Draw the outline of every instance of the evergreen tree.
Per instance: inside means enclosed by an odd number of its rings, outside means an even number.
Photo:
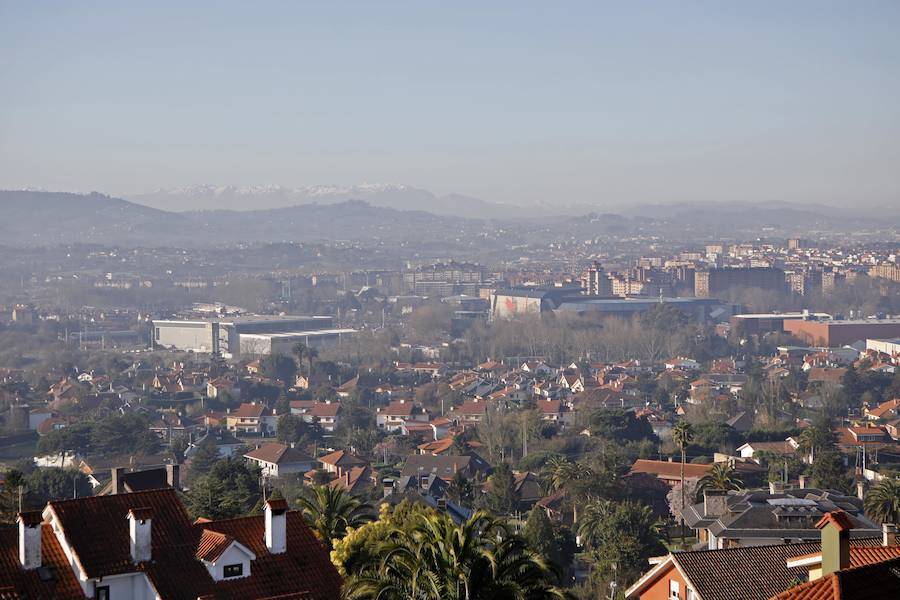
[[[449,500],[454,503],[466,507],[471,507],[474,500],[474,490],[472,484],[462,472],[458,471],[454,476],[449,485],[447,491],[447,495]]]
[[[843,459],[838,451],[830,450],[820,451],[813,461],[811,471],[813,487],[824,489],[833,489],[843,491],[847,491],[850,487],[850,481],[846,474],[846,469],[843,463]]]
[[[213,467],[221,458],[218,448],[215,443],[207,438],[197,446],[196,451],[191,458],[190,466],[190,470],[192,477],[198,477],[209,473]]]
[[[553,562],[557,562],[556,552],[553,527],[543,508],[539,506],[535,506],[530,512],[523,531],[523,536],[533,550],[549,561]]]
[[[500,463],[495,469],[493,473],[488,479],[489,489],[485,495],[481,498],[481,503],[482,507],[499,515],[507,515],[513,512],[516,507],[517,502],[515,494],[515,480],[511,469],[507,463]]]
[[[229,458],[216,462],[209,473],[198,478],[192,486],[187,496],[188,511],[194,516],[214,519],[232,518],[248,514],[261,499],[260,476],[259,469],[251,467],[241,459]]]

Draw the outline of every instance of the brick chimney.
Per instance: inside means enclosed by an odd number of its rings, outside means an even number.
[[[271,554],[279,554],[286,552],[286,513],[289,507],[285,499],[267,499],[265,507],[265,540],[266,546]]]
[[[721,490],[704,490],[703,498],[704,500],[704,512],[706,517],[711,518],[717,518],[724,515],[728,511],[727,504],[728,495],[727,491]]]
[[[147,507],[129,509],[127,516],[129,523],[130,552],[132,560],[135,563],[150,561],[152,557],[152,509]]]
[[[19,534],[19,561],[21,566],[26,570],[35,569],[41,566],[42,562],[42,553],[41,549],[42,539],[42,515],[40,511],[18,512],[17,519]]]
[[[821,530],[822,576],[844,569],[848,568],[850,563],[850,543],[849,534],[853,526],[847,513],[843,511],[834,511],[826,514],[815,526]]]

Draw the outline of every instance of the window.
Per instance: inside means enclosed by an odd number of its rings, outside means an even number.
[[[669,580],[669,596],[670,600],[672,600],[680,598],[680,585],[678,581],[674,580]]]
[[[95,597],[96,600],[110,600],[110,586],[103,586],[101,587],[97,587]]]
[[[243,564],[224,565],[224,577],[227,578],[234,577],[238,577],[243,575]]]
[[[156,327],[158,328],[155,328],[155,338],[158,342],[160,338],[160,328]]]

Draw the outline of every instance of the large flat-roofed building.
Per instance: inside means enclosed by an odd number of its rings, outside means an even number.
[[[771,267],[742,267],[740,268],[730,268],[712,269],[705,271],[697,271],[694,276],[695,286],[695,296],[699,298],[707,298],[721,293],[735,287],[752,287],[775,291],[784,291],[787,287],[784,270]]]
[[[298,342],[313,347],[356,332],[351,329],[335,328],[331,316],[287,316],[248,315],[232,317],[167,320],[153,320],[153,346],[202,353],[218,353],[227,358],[289,352]]]
[[[866,339],[866,349],[881,353],[893,357],[900,357],[900,337],[888,339]]]
[[[732,331],[739,331],[741,335],[755,335],[773,332],[784,332],[784,321],[811,319],[810,320],[828,321],[832,316],[825,313],[811,313],[805,311],[790,313],[755,313],[734,315],[730,320]]]
[[[614,316],[627,317],[644,312],[661,303],[670,304],[698,322],[717,321],[724,321],[739,311],[739,306],[724,303],[717,299],[707,298],[624,298],[589,296],[581,293],[581,288],[513,288],[495,291],[491,299],[491,318],[496,319],[505,319],[523,315],[536,315],[551,312],[559,314]]]
[[[870,319],[819,321],[811,320],[793,320],[784,322],[784,330],[812,346],[825,346],[829,347],[846,345],[869,339],[890,338],[900,336],[900,318],[891,319]]]

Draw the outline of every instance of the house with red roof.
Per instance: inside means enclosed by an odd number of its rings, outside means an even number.
[[[340,402],[334,402],[327,400],[322,402],[316,401],[290,401],[290,408],[291,414],[298,415],[307,423],[317,423],[324,431],[333,432],[339,423],[342,411],[342,406]]]
[[[430,418],[427,412],[413,402],[405,399],[402,399],[391,402],[387,407],[379,407],[376,412],[376,423],[378,428],[390,433],[398,432],[402,431],[404,424],[408,422],[422,423],[423,424],[428,422]]]
[[[252,403],[242,403],[237,409],[226,414],[226,428],[230,431],[245,433],[266,434],[274,434],[277,430],[278,417],[273,410],[260,403],[254,402]]]
[[[173,488],[122,494],[52,501],[41,511],[18,513],[18,528],[0,530],[0,597],[13,599],[42,598],[57,600],[138,600],[151,599],[168,600],[195,599],[214,600],[339,600],[341,580],[325,549],[306,524],[300,512],[290,511],[284,499],[267,501],[262,515],[219,521],[191,520]]]
[[[281,443],[266,443],[245,454],[244,458],[250,463],[259,467],[264,477],[279,477],[287,475],[305,473],[313,468],[316,460],[297,449]]]

